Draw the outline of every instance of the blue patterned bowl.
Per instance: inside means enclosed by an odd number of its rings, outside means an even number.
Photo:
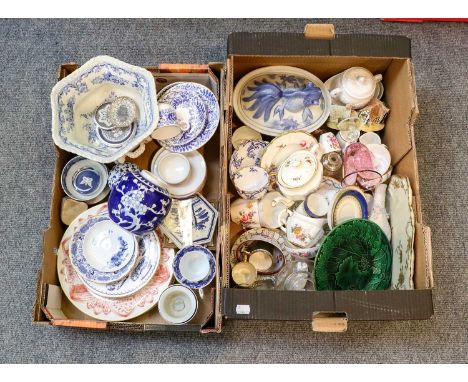
[[[145,170],[139,172],[126,172],[118,181],[115,185],[110,194],[108,202],[109,215],[113,221],[121,227],[137,235],[141,235],[155,229],[164,219],[170,210],[172,200],[167,190],[157,185],[154,181],[154,176],[149,172]]]

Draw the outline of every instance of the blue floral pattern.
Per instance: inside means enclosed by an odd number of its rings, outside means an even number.
[[[141,235],[147,232],[154,230],[163,220],[170,210],[171,204],[171,198],[166,190],[150,182],[138,173],[126,172],[121,178],[111,191],[108,202],[109,208],[109,213],[112,220],[121,227],[137,235]]]

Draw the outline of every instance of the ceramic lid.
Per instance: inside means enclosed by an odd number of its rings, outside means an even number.
[[[346,92],[356,98],[367,98],[375,92],[376,81],[373,76],[371,72],[365,68],[359,67],[350,68],[343,73],[342,84]]]
[[[307,151],[299,151],[294,153],[285,161],[281,165],[279,169],[278,181],[287,187],[294,188],[303,186],[312,178],[317,168],[317,161],[314,155]]]

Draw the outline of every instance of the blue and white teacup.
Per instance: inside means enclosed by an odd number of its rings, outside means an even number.
[[[269,176],[267,172],[262,168],[258,166],[250,166],[242,168],[233,174],[233,182],[239,195],[245,199],[260,199],[267,193],[269,185]]]
[[[168,139],[175,137],[187,129],[188,125],[187,121],[188,115],[185,115],[183,110],[178,111],[177,113],[176,109],[169,104],[165,103],[161,103],[158,105],[159,109],[159,118],[158,125],[152,135],[154,139],[159,139],[163,140]]]
[[[110,194],[108,202],[109,215],[113,221],[121,227],[137,235],[142,235],[155,229],[164,219],[170,210],[172,200],[167,190],[157,185],[156,180],[149,171],[143,170],[140,172],[125,172],[115,185]]]

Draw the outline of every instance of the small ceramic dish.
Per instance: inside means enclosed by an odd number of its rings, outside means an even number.
[[[92,282],[82,277],[82,281],[93,294],[108,298],[120,298],[130,296],[142,289],[153,277],[159,264],[161,253],[161,246],[159,238],[155,231],[152,231],[139,238],[139,254],[134,267],[130,273],[122,279],[112,283],[104,284]]]
[[[248,261],[256,268],[258,275],[272,275],[277,273],[282,269],[285,264],[285,257],[281,250],[272,244],[262,241],[253,241],[247,242],[240,246],[237,255],[238,262],[241,262],[243,258],[242,256],[246,254],[248,255]]]
[[[118,281],[127,275],[132,269],[138,256],[138,244],[135,236],[121,228],[112,222],[107,214],[103,214],[86,221],[78,228],[73,236],[70,246],[70,256],[72,264],[80,276],[90,281],[97,283],[108,283]]]
[[[305,200],[303,206],[304,210],[310,217],[315,218],[319,218],[324,216],[328,213],[329,207],[329,203],[327,199],[322,195],[314,193],[308,196]]]
[[[250,167],[245,167],[239,170],[233,174],[233,182],[239,195],[245,199],[260,199],[267,193],[269,184],[269,176],[267,172],[262,168],[257,166],[248,166]]]
[[[131,124],[131,125],[123,127],[117,127],[110,129],[103,129],[97,128],[97,134],[98,138],[105,144],[111,147],[120,147],[126,143],[136,132],[135,124]]]
[[[252,140],[244,142],[240,145],[238,149],[234,151],[230,159],[229,172],[231,179],[233,178],[233,174],[239,170],[244,167],[251,166],[260,166],[262,156],[268,144],[268,142],[263,141]]]
[[[202,190],[206,181],[207,171],[206,163],[203,157],[203,155],[196,151],[181,154],[188,160],[189,168],[189,174],[184,180],[176,184],[170,184],[163,180],[164,174],[162,177],[159,172],[159,168],[162,168],[159,163],[164,160],[164,158],[168,156],[172,157],[172,153],[163,148],[156,152],[152,160],[151,167],[151,172],[156,178],[158,184],[167,189],[172,198],[186,198]],[[169,171],[166,174],[166,179],[172,178]],[[181,172],[187,171],[182,168]],[[171,169],[164,169],[165,172]]]
[[[215,230],[218,218],[218,212],[201,194],[197,194],[190,198],[182,200],[174,199],[170,210],[160,227],[162,232],[174,242],[179,249],[190,243],[198,245],[211,243]]]
[[[156,170],[159,176],[168,184],[173,185],[178,184],[182,182],[187,179],[190,173],[190,162],[184,155],[176,153],[169,153],[161,157],[157,164],[157,168]]]
[[[369,216],[367,203],[365,195],[360,188],[352,186],[348,186],[339,191],[336,195],[327,216],[328,224],[331,230],[337,225],[351,219],[368,219]]]
[[[198,307],[198,303],[197,298],[193,291],[182,285],[172,285],[163,291],[159,299],[158,309],[161,316],[167,323],[178,325],[189,322],[196,314]]]
[[[285,160],[279,167],[277,181],[282,186],[288,188],[297,188],[302,187],[310,181],[314,175],[317,169],[317,159],[310,151],[302,150],[294,153]]]
[[[216,273],[216,261],[212,252],[203,246],[195,245],[190,245],[179,250],[176,254],[173,265],[174,273],[175,277],[180,284],[192,289],[200,289],[210,284],[214,278]]]
[[[313,192],[318,189],[320,185],[322,180],[323,170],[323,165],[319,162],[317,162],[317,169],[311,179],[304,186],[292,189],[285,187],[278,183],[278,188],[281,193],[286,197],[292,200],[304,200],[307,195]]]
[[[134,121],[138,119],[138,113],[139,115],[138,107],[136,103],[133,99],[129,97],[124,96],[122,97],[118,97],[111,102],[107,112],[108,119],[115,128],[125,128],[133,124]]]
[[[108,113],[111,102],[106,102],[97,107],[94,116],[95,123],[97,124],[98,130],[103,129],[107,130],[109,129],[113,129],[114,127],[111,121],[110,121]]]
[[[159,94],[162,96],[169,91],[192,92],[196,94],[203,102],[206,110],[207,116],[206,122],[202,131],[192,140],[186,144],[175,146],[176,145],[171,145],[162,140],[159,142],[163,147],[172,152],[187,153],[198,149],[206,144],[213,136],[219,124],[220,114],[218,99],[212,91],[206,87],[200,84],[192,82],[176,82],[165,87]]]
[[[142,68],[128,64],[108,56],[99,56],[90,60],[55,85],[51,93],[52,119],[52,134],[55,144],[62,149],[102,163],[109,163],[115,161],[140,145],[142,141],[150,135],[157,125],[159,116],[154,77],[150,72]],[[97,139],[97,132],[98,126],[95,122],[94,116],[97,108],[104,103],[110,102],[121,96],[129,97],[136,103],[139,111],[139,116],[134,135],[120,147],[112,147]]]
[[[86,201],[91,200],[99,196],[105,189],[107,184],[108,174],[107,167],[97,162],[78,156],[71,159],[64,167],[61,174],[61,184],[64,191],[69,197],[79,201]]]
[[[231,140],[234,149],[236,150],[238,149],[240,145],[246,141],[251,140],[262,141],[262,137],[260,133],[246,126],[242,126],[236,129],[235,129],[232,135]]]
[[[321,80],[309,72],[298,68],[287,66],[268,66],[250,72],[240,79],[234,90],[233,99],[233,106],[236,113],[243,123],[264,134],[275,136],[289,130],[301,130],[312,132],[324,124],[330,114],[331,97]]]

